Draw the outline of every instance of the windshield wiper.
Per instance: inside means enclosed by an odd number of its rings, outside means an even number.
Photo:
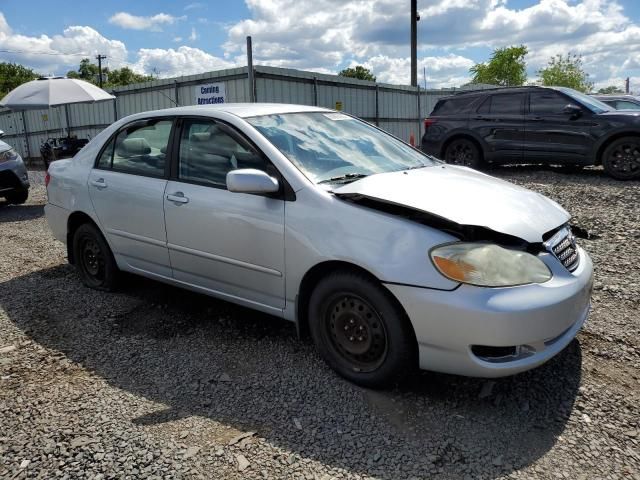
[[[318,184],[333,183],[349,181],[353,181],[358,179],[363,178],[368,176],[368,174],[358,173],[348,173],[343,175],[321,180],[316,183]]]
[[[432,165],[426,164],[420,164],[414,166],[408,167],[401,170],[410,170],[424,168]]]

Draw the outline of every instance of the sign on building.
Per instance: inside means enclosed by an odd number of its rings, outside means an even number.
[[[222,83],[214,83],[203,85],[198,85],[194,87],[195,91],[195,104],[199,105],[218,104],[226,102],[225,95],[225,83],[221,82]]]

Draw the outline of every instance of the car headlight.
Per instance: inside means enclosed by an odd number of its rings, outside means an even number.
[[[18,156],[16,151],[12,148],[11,149],[1,152],[0,153],[0,163],[11,160],[14,160]]]
[[[507,249],[494,244],[472,243],[453,243],[434,248],[430,253],[431,258],[438,271],[451,280],[478,286],[493,287],[503,287],[546,282],[552,278],[551,271],[538,257],[522,251]]]

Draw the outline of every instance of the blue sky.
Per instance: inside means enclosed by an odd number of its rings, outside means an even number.
[[[0,51],[0,61],[13,61],[25,64],[44,74],[63,74],[79,62],[83,55],[107,54],[110,67],[127,65],[138,71],[167,77],[241,65],[245,63],[244,38],[248,33],[254,37],[254,54],[257,63],[332,73],[350,65],[363,64],[371,68],[380,80],[391,83],[407,83],[409,74],[408,21],[409,0],[315,0],[177,1],[159,0],[148,2],[114,0],[72,2],[36,0],[23,1],[3,0],[0,4]],[[485,61],[494,47],[523,43],[529,47],[529,80],[535,80],[536,72],[554,54],[571,52],[581,54],[596,85],[619,84],[629,75],[633,84],[640,88],[640,0],[418,0],[422,20],[419,24],[419,66],[427,68],[428,87],[458,85],[468,80],[468,68],[476,62]]]

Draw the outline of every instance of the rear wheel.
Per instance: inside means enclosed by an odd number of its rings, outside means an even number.
[[[8,203],[13,204],[22,204],[26,202],[28,198],[28,190],[23,190],[21,191],[15,192],[8,195],[7,195],[6,199]]]
[[[474,142],[465,138],[460,138],[454,140],[448,144],[445,150],[444,156],[446,163],[473,168],[480,168],[482,165],[482,159],[480,150]]]
[[[611,177],[621,180],[627,180],[640,178],[640,137],[623,137],[611,143],[605,150],[602,157],[602,164],[605,170]]]
[[[322,279],[312,293],[309,305],[310,330],[315,344],[323,359],[340,375],[357,384],[367,387],[385,387],[397,382],[417,365],[416,345],[414,335],[406,315],[381,285],[361,273],[337,272]]]
[[[98,229],[89,223],[85,223],[76,230],[73,237],[73,250],[76,265],[83,283],[87,286],[99,290],[110,291],[114,289],[116,282],[118,273],[118,269],[110,249],[104,238]]]

